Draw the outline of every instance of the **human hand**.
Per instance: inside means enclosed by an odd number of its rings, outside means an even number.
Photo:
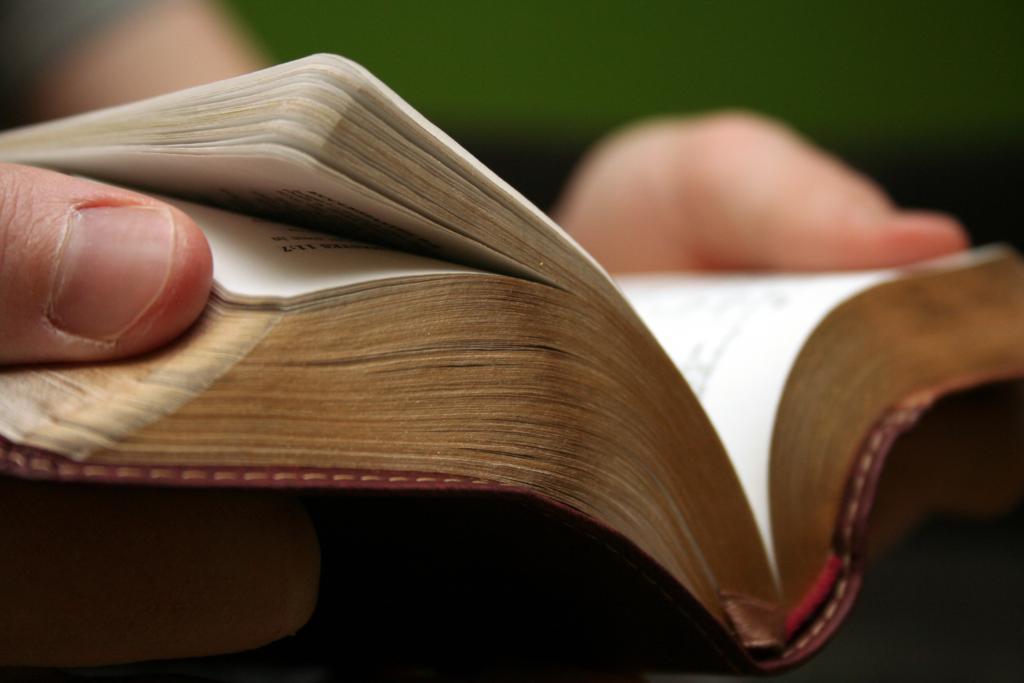
[[[554,217],[610,272],[744,269],[833,270],[895,266],[962,250],[969,242],[958,221],[939,212],[898,210],[876,184],[805,141],[778,123],[751,114],[727,113],[691,119],[662,120],[631,127],[599,144],[581,163],[554,212]]]
[[[0,364],[108,360],[147,351],[177,336],[195,320],[203,308],[211,285],[212,269],[210,251],[200,229],[181,211],[143,195],[40,169],[0,163]]]
[[[79,664],[194,655],[254,647],[296,629],[307,619],[315,599],[319,553],[309,521],[295,501],[260,494],[212,495],[202,492],[85,489],[79,499],[57,485],[9,481],[0,495],[0,545],[14,561],[0,568],[0,598],[8,608],[0,624],[0,663]],[[844,268],[892,265],[962,249],[967,240],[955,220],[933,213],[897,211],[874,185],[776,125],[752,117],[729,115],[689,121],[652,124],[628,131],[599,147],[581,168],[557,211],[560,219],[610,270],[709,268]],[[199,231],[184,214],[143,196],[36,169],[0,165],[0,363],[113,359],[152,348],[180,334],[201,311],[210,283],[209,255]],[[105,249],[149,227],[145,250],[89,253],[90,244]],[[104,235],[102,244],[85,239],[91,228]],[[96,514],[110,516],[110,523],[96,524]],[[273,557],[293,559],[283,563],[266,562]]]
[[[75,486],[0,478],[0,665],[69,666],[213,654],[255,647],[297,630],[313,611],[319,575],[319,550],[309,518],[297,500],[267,493]],[[143,195],[39,169],[0,164],[0,367],[14,363],[107,360],[147,351],[175,337],[190,325],[204,308],[211,281],[210,252],[200,229],[182,212]]]

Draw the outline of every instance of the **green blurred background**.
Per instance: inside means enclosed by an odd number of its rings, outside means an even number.
[[[364,64],[434,121],[456,135],[580,144],[619,124],[642,116],[733,107],[756,109],[785,120],[823,144],[841,150],[944,149],[1024,143],[1024,2],[802,2],[791,0],[780,2],[654,2],[564,1],[472,2],[468,0],[357,2],[234,0],[231,4],[278,61],[319,51],[336,52]]]

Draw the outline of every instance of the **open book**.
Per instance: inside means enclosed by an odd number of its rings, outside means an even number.
[[[819,275],[630,277],[616,283],[561,229],[361,67],[323,54],[211,85],[0,135],[0,160],[45,166],[156,192],[185,209],[206,232],[214,255],[215,292],[203,317],[185,336],[164,349],[124,362],[0,369],[0,472],[22,478],[132,485],[277,488],[309,493],[326,559],[323,597],[315,623],[292,640],[338,639],[398,658],[516,657],[665,668],[762,671],[793,665],[821,647],[849,609],[861,580],[869,525],[897,526],[908,510],[945,506],[947,499],[896,484],[892,517],[870,512],[889,452],[935,472],[967,456],[996,481],[979,506],[1014,500],[1023,485],[1024,267],[1018,254],[997,246],[903,270]],[[402,596],[380,622],[380,595]],[[439,603],[455,625],[431,629]],[[345,584],[361,586],[344,600],[329,592]],[[971,495],[951,487],[953,504]],[[922,415],[941,398],[934,420]],[[386,638],[371,625],[387,622]]]

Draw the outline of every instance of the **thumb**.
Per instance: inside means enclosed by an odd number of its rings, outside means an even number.
[[[203,309],[211,283],[211,257],[205,238],[194,222],[179,210],[140,194],[49,171],[0,163],[0,364],[111,359],[147,351],[173,338],[189,326]]]

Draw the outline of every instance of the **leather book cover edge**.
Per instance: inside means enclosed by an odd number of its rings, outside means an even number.
[[[654,587],[673,607],[676,612],[705,637],[705,645],[719,657],[725,670],[741,673],[774,673],[793,668],[823,647],[834,635],[850,611],[863,584],[869,518],[885,462],[897,437],[913,426],[933,403],[946,395],[1000,381],[1024,379],[1023,371],[965,378],[914,393],[884,412],[863,440],[849,470],[830,555],[824,563],[815,582],[795,608],[785,615],[786,646],[782,649],[747,650],[738,635],[712,617],[665,568],[621,534],[584,513],[550,499],[533,490],[486,479],[427,472],[346,469],[323,467],[180,465],[116,465],[81,463],[42,449],[18,445],[0,435],[0,475],[39,480],[145,486],[301,490],[396,495],[482,496],[505,499],[533,510],[600,545]]]
[[[739,673],[757,672],[760,668],[735,635],[706,611],[688,590],[653,558],[620,533],[588,515],[544,496],[536,491],[491,480],[440,473],[380,470],[356,470],[326,467],[179,465],[114,465],[73,461],[59,454],[33,447],[16,444],[0,435],[0,475],[32,480],[111,485],[276,490],[386,495],[466,496],[502,499],[534,511],[599,545],[617,562],[623,563],[660,593],[678,615],[704,637],[704,644],[722,663],[721,670]]]
[[[1024,370],[1018,370],[963,377],[910,394],[886,411],[863,439],[849,470],[833,538],[833,550],[825,561],[814,582],[797,606],[788,613],[785,626],[788,645],[780,655],[758,662],[758,668],[765,673],[776,673],[793,668],[817,652],[834,636],[851,610],[862,587],[866,566],[869,523],[880,480],[893,445],[899,436],[913,427],[936,401],[952,394],[1002,382],[1024,379]]]

